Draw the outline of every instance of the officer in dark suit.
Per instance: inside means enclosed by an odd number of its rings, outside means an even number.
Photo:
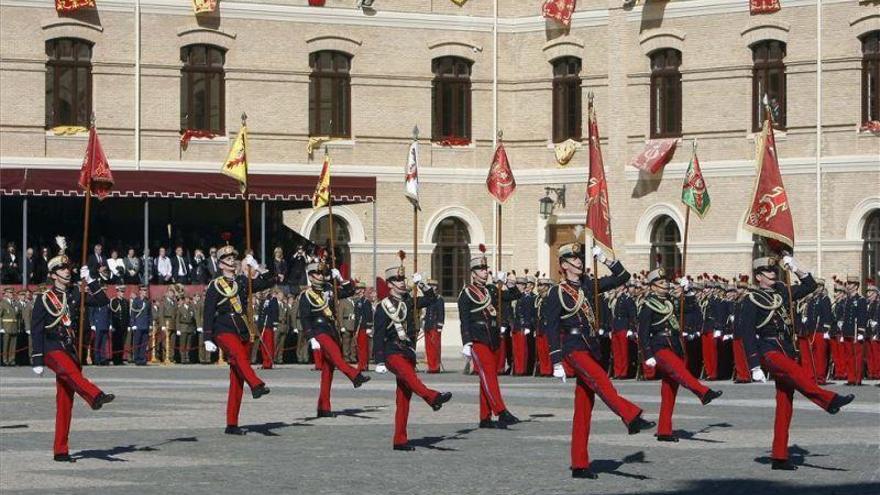
[[[366,283],[359,282],[355,293],[354,306],[356,341],[358,369],[362,371],[368,370],[369,364],[371,341],[373,333],[373,309],[371,301],[366,296]],[[426,347],[427,345],[427,333],[426,335]]]
[[[801,300],[797,305],[796,319],[797,339],[800,357],[800,363],[806,372],[813,376],[816,382],[821,385],[826,384],[827,362],[827,341],[823,335],[829,334],[833,317],[831,310],[830,300],[824,294],[824,280],[816,279],[817,287],[816,291]]]
[[[177,246],[174,255],[170,257],[172,269],[172,279],[174,283],[188,285],[191,281],[192,263],[184,253],[182,246]]]
[[[88,256],[87,264],[90,271],[90,275],[95,278],[98,278],[99,269],[103,266],[106,266],[106,257],[103,253],[102,244],[95,244],[92,254]]]
[[[148,287],[144,285],[139,287],[138,296],[132,300],[130,307],[130,328],[133,333],[132,344],[132,351],[135,364],[139,366],[145,366],[147,363],[147,348],[149,344],[149,337],[152,320],[152,305],[148,295]]]
[[[263,369],[273,369],[275,351],[275,336],[279,323],[279,304],[276,293],[272,292],[266,296],[260,317],[258,329],[261,329],[260,346]]]
[[[678,322],[679,314],[669,294],[669,286],[662,267],[648,273],[647,280],[651,293],[646,297],[638,315],[638,335],[644,361],[646,367],[655,368],[657,375],[661,380],[661,400],[659,424],[656,436],[658,441],[677,442],[678,438],[673,434],[672,423],[672,416],[679,385],[682,385],[696,395],[705,406],[723,393],[709,389],[688,371],[683,360],[684,352],[681,342],[681,335]],[[685,297],[685,304],[692,312],[696,310],[695,294],[691,293]],[[687,291],[691,288],[688,279],[682,278],[680,282],[681,290]]]
[[[130,324],[130,305],[125,296],[126,285],[118,285],[116,288],[116,294],[110,301],[109,308],[111,312],[111,325],[112,329],[111,340],[112,360],[115,365],[120,365],[124,362],[125,344],[127,340]]]
[[[375,311],[375,338],[373,355],[377,373],[383,374],[390,370],[395,375],[397,383],[397,394],[395,418],[395,430],[393,438],[393,450],[411,451],[415,448],[408,444],[407,428],[410,400],[413,393],[417,394],[436,412],[453,396],[449,392],[441,393],[425,386],[415,372],[416,356],[415,351],[419,330],[414,321],[413,314],[420,308],[427,308],[433,303],[436,296],[432,288],[423,283],[420,273],[413,274],[413,281],[422,291],[416,302],[410,294],[411,289],[407,284],[403,264],[385,270],[385,279],[388,284],[389,295],[379,303]]]
[[[111,319],[110,302],[108,299],[107,303],[95,305],[89,308],[89,321],[92,329],[95,334],[95,344],[94,364],[101,366],[109,365],[109,360],[112,356],[111,339]]]
[[[33,344],[31,359],[34,372],[39,375],[44,374],[44,364],[56,373],[56,416],[54,450],[54,460],[61,462],[76,462],[69,454],[68,440],[74,393],[79,394],[95,411],[115,399],[114,394],[106,394],[82,375],[82,369],[76,354],[75,339],[77,334],[80,299],[80,289],[71,285],[71,266],[67,257],[62,255],[51,259],[47,265],[52,286],[40,295],[34,307],[31,336]],[[100,284],[91,278],[88,267],[81,267],[80,278],[88,284],[85,303],[89,306],[106,305],[109,301]]]
[[[630,378],[630,339],[634,337],[637,317],[637,311],[633,299],[624,289],[620,294],[608,301],[608,305],[610,309],[611,318],[607,318],[603,313],[602,324],[609,323],[612,332],[611,341],[614,369],[612,376],[617,379]]]
[[[298,310],[302,331],[308,339],[313,351],[319,352],[323,359],[320,389],[317,407],[317,417],[336,417],[331,408],[330,394],[333,372],[337,368],[350,379],[354,387],[358,388],[371,379],[356,368],[348,364],[342,356],[339,339],[338,330],[340,324],[337,320],[334,298],[336,295],[341,299],[349,297],[355,293],[354,283],[342,279],[341,274],[337,269],[329,270],[323,263],[313,262],[306,265],[309,287],[300,294]],[[331,280],[335,280],[337,284],[337,293],[335,296]]]
[[[527,278],[524,276],[516,278],[516,283],[517,289],[523,294],[515,302],[514,312],[512,341],[513,345],[513,367],[512,374],[518,376],[525,376],[530,374],[527,368],[529,360],[529,350],[528,339],[534,328],[534,294],[525,290],[528,282]]]
[[[837,305],[837,324],[843,338],[842,352],[847,356],[847,386],[861,386],[864,373],[864,349],[867,321],[867,300],[859,293],[860,281],[859,276],[847,276],[845,288],[846,292],[845,298]]]
[[[810,375],[801,368],[794,359],[795,355],[789,311],[790,302],[787,287],[777,280],[777,259],[764,257],[754,260],[753,267],[758,287],[750,290],[743,302],[740,325],[736,328],[741,334],[754,381],[767,381],[761,366],[765,367],[775,376],[776,396],[776,416],[774,424],[774,435],[771,457],[773,470],[796,470],[796,466],[789,461],[788,444],[788,433],[791,420],[793,395],[796,390],[828,412],[834,414],[854,399],[853,395],[841,396],[818,386]],[[792,297],[797,301],[815,290],[816,284],[812,276],[807,272],[802,270],[790,255],[782,258],[782,268],[795,272],[801,282],[792,288]]]
[[[425,308],[422,323],[424,329],[425,341],[425,350],[427,365],[427,373],[440,373],[442,369],[441,348],[441,337],[445,321],[445,300],[438,294],[438,281],[430,278],[427,283],[436,294],[436,298],[432,304]]]

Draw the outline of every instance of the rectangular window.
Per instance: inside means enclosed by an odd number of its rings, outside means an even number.
[[[651,54],[651,67],[650,112],[651,138],[667,138],[680,137],[682,133],[682,89],[680,68],[681,56],[680,51],[673,49],[662,49]]]
[[[785,129],[787,125],[786,106],[786,70],[784,62],[786,51],[785,43],[773,40],[768,40],[753,45],[753,59],[752,130],[758,133],[762,128],[766,116],[767,106],[764,101],[766,95],[775,128]]]
[[[209,45],[191,45],[181,48],[181,60],[183,64],[181,71],[180,113],[181,131],[190,130],[200,130],[218,134],[225,134],[225,78],[224,67],[225,52],[220,48]]]
[[[457,57],[442,57],[433,61],[434,79],[432,85],[432,137],[433,141],[456,140],[470,141],[471,137],[471,85],[470,78],[471,62]]]
[[[329,51],[323,51],[310,54],[310,65],[312,69],[309,86],[309,131],[311,136],[328,136],[340,138],[351,138],[351,99],[350,76],[350,56],[341,52]]]
[[[45,86],[45,125],[47,129],[59,126],[79,126],[86,127],[90,126],[92,105],[91,44],[82,40],[65,38],[46,41],[45,47],[47,56]]]

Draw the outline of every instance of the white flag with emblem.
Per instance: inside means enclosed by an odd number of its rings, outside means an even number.
[[[405,171],[405,196],[413,205],[420,210],[419,199],[418,164],[418,141],[413,141],[409,149],[407,163]]]

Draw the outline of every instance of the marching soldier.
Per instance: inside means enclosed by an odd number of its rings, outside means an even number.
[[[843,338],[842,352],[847,356],[846,386],[861,386],[864,373],[864,347],[867,319],[867,300],[859,294],[860,279],[856,276],[848,276],[845,285],[846,295],[837,308],[837,324]]]
[[[853,395],[841,396],[818,386],[809,374],[805,372],[792,357],[794,352],[788,313],[790,301],[785,285],[777,280],[776,258],[764,258],[754,259],[753,266],[758,287],[750,290],[742,305],[740,330],[754,381],[767,381],[760,366],[766,367],[775,378],[776,394],[776,407],[773,443],[771,457],[773,470],[794,470],[798,468],[789,461],[788,441],[792,410],[793,394],[796,390],[829,413],[834,414],[854,399]],[[795,302],[815,290],[816,284],[811,274],[801,269],[791,256],[783,256],[782,268],[794,272],[802,282],[790,289]]]
[[[263,302],[259,328],[261,329],[261,343],[260,347],[262,359],[262,369],[272,369],[274,364],[275,350],[275,335],[277,330],[279,319],[279,303],[275,291],[267,293],[265,301]]]
[[[145,284],[139,287],[137,297],[132,300],[130,307],[130,315],[131,331],[133,335],[132,342],[132,349],[133,359],[136,365],[144,367],[147,363],[147,352],[150,344],[149,339],[150,331],[153,318],[153,306],[148,296],[148,288]]]
[[[574,478],[596,479],[597,475],[590,470],[588,450],[589,434],[594,395],[598,394],[610,409],[624,421],[630,435],[652,427],[656,424],[642,419],[642,409],[619,395],[605,371],[598,363],[600,350],[598,342],[593,333],[597,332],[594,308],[590,305],[594,296],[593,278],[585,274],[580,243],[562,245],[558,252],[558,263],[563,276],[561,281],[549,294],[544,304],[544,321],[553,363],[553,376],[565,380],[565,371],[562,363],[566,361],[575,373],[577,382],[575,393],[570,466]],[[605,292],[626,283],[630,275],[619,261],[608,260],[602,249],[597,246],[592,249],[592,256],[611,270],[612,274],[598,280],[598,291]]]
[[[194,347],[197,323],[196,316],[196,310],[189,295],[184,294],[182,302],[178,306],[176,321],[176,334],[179,340],[179,352],[181,364],[191,364],[191,352]]]
[[[552,376],[552,365],[548,340],[544,329],[543,306],[547,296],[553,283],[551,279],[547,278],[539,278],[537,281],[537,290],[534,302],[535,328],[535,347],[536,359],[535,376]]]
[[[273,281],[251,255],[247,255],[242,262],[238,259],[238,252],[231,246],[227,245],[217,250],[221,275],[211,281],[206,288],[204,318],[202,326],[205,340],[204,345],[207,352],[213,352],[222,349],[230,369],[230,381],[227,403],[226,434],[235,435],[245,435],[245,431],[239,427],[238,422],[244,383],[247,383],[255,400],[271,391],[251,368],[249,358],[252,335],[256,333],[250,326],[254,323],[249,321],[246,313],[247,295],[247,275],[237,275],[243,262],[251,268],[252,287],[255,292],[272,286]]]
[[[4,296],[0,303],[0,333],[2,333],[2,364],[5,366],[16,366],[16,359],[17,343],[19,332],[19,327],[20,311],[14,299],[14,291],[12,287],[6,287],[3,292]]]
[[[116,285],[116,295],[110,301],[109,307],[111,314],[111,325],[112,329],[111,340],[111,348],[112,360],[115,365],[119,365],[126,361],[125,350],[125,343],[128,339],[129,328],[130,324],[130,306],[129,302],[125,297],[126,285]]]
[[[658,441],[669,442],[677,442],[678,438],[674,435],[672,427],[672,416],[679,384],[683,386],[696,395],[705,406],[723,393],[710,389],[703,384],[688,371],[683,360],[684,352],[682,346],[677,314],[672,300],[669,295],[669,287],[662,267],[650,272],[647,277],[650,293],[646,298],[638,315],[639,327],[639,340],[646,366],[655,369],[661,381],[661,401],[659,423],[656,436]],[[696,312],[694,294],[690,293],[685,296],[686,311]],[[680,290],[686,292],[690,289],[690,282],[683,277],[680,281]]]
[[[173,287],[168,287],[160,305],[160,310],[159,315],[161,327],[161,333],[158,337],[162,351],[162,355],[164,364],[172,364],[174,357],[176,326],[177,298]]]
[[[354,284],[350,281],[343,281],[339,270],[333,269],[327,277],[323,263],[313,262],[307,265],[307,275],[310,286],[300,296],[298,310],[302,329],[313,350],[319,352],[323,359],[321,370],[321,381],[317,409],[317,418],[336,417],[331,408],[330,394],[333,375],[337,368],[349,378],[356,389],[371,379],[349,364],[344,360],[337,338],[337,316],[334,309],[334,297],[330,276],[339,283],[337,292],[339,298],[346,298],[354,293]]]
[[[474,371],[479,375],[480,387],[479,428],[505,428],[509,425],[519,423],[519,419],[508,411],[501,394],[497,376],[499,350],[501,345],[501,330],[499,326],[497,310],[499,302],[509,302],[519,297],[519,292],[504,273],[498,274],[498,283],[507,280],[507,290],[499,290],[495,285],[487,284],[489,279],[488,264],[485,254],[485,246],[481,244],[479,256],[470,259],[470,265],[472,282],[463,288],[458,299],[458,309],[461,322],[460,328],[463,345],[462,354],[472,362]],[[498,423],[491,422],[492,414],[497,415]]]
[[[397,383],[395,422],[395,429],[393,439],[393,450],[411,451],[415,448],[408,443],[407,428],[411,395],[414,393],[421,397],[435,412],[451,399],[452,394],[448,392],[441,393],[425,386],[415,372],[416,357],[415,350],[419,331],[414,322],[413,311],[431,306],[436,296],[430,287],[422,283],[421,274],[413,274],[413,281],[423,292],[416,304],[410,294],[410,289],[407,285],[403,264],[385,270],[385,279],[388,284],[389,295],[379,303],[375,311],[375,338],[373,354],[377,373],[383,374],[390,370],[395,375]]]
[[[278,302],[279,311],[277,328],[275,332],[275,338],[274,345],[275,347],[274,364],[283,364],[285,349],[287,344],[289,333],[289,323],[288,314],[290,310],[290,306],[287,301],[281,289],[275,289],[275,298]]]
[[[78,313],[81,295],[79,289],[71,284],[71,267],[67,257],[62,255],[50,259],[47,266],[52,286],[40,295],[38,302],[34,307],[32,327],[33,353],[31,359],[34,372],[38,375],[44,374],[44,365],[49,367],[56,375],[56,417],[53,453],[55,462],[76,462],[69,454],[68,441],[74,393],[79,394],[93,410],[98,410],[116,398],[113,394],[106,394],[84,376],[75,348],[75,338],[78,326]],[[88,286],[85,303],[89,306],[106,305],[109,301],[100,284],[91,278],[88,267],[81,267],[79,276]]]
[[[359,371],[365,371],[369,369],[370,347],[370,343],[373,333],[373,310],[371,302],[366,296],[366,283],[359,282],[356,290],[354,307],[356,339],[357,351],[356,350],[358,367]],[[428,342],[428,337],[426,332],[426,347]],[[430,371],[430,357],[429,360],[429,373]]]

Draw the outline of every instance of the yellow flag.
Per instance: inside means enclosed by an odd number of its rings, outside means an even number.
[[[221,170],[223,174],[232,178],[239,182],[243,194],[247,188],[247,175],[248,171],[247,154],[247,129],[246,125],[242,125],[234,143]]]
[[[329,154],[325,154],[322,170],[312,199],[313,209],[320,208],[329,204],[330,200],[330,158]]]

